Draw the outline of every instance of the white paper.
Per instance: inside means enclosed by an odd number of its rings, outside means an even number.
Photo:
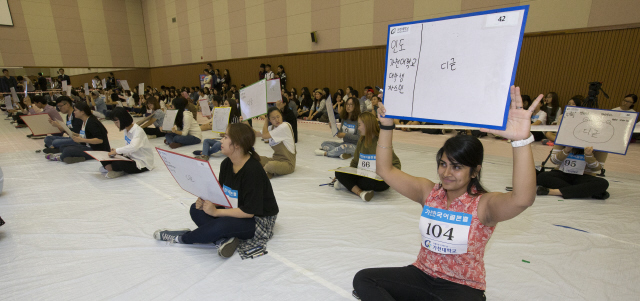
[[[130,159],[121,155],[117,155],[112,158],[107,154],[110,152],[104,151],[83,151],[88,154],[98,161],[134,161]]]
[[[7,110],[12,110],[13,108],[12,100],[11,96],[7,95],[4,98],[5,105]]]
[[[388,116],[400,119],[411,119],[447,124],[458,124],[483,127],[502,128],[506,125],[505,115],[508,109],[509,97],[509,90],[519,45],[525,9],[509,12],[509,20],[516,19],[516,26],[485,27],[488,15],[479,15],[404,25],[391,26],[388,38],[384,101]]]
[[[138,94],[141,96],[145,95],[144,94],[144,83],[139,83],[138,90]]]
[[[214,109],[212,121],[212,131],[218,133],[226,133],[227,126],[228,126],[231,109],[231,107],[215,107]]]
[[[66,80],[62,80],[64,81],[61,81],[61,87],[62,91],[67,91],[65,92],[69,93],[68,91],[68,85]],[[72,95],[68,94],[67,96],[71,96]]]
[[[103,78],[102,81],[102,85],[103,89],[107,89],[106,80],[106,78]]]
[[[621,154],[625,154],[638,116],[638,112],[633,112],[606,110],[567,106],[561,121],[555,142],[556,144],[580,148],[591,147],[595,150]]]
[[[31,115],[24,115],[20,116],[23,120],[28,126],[32,132],[33,135],[36,136],[49,134],[60,133],[60,131],[57,127],[52,125],[49,123],[50,117],[48,114],[35,114]]]
[[[67,96],[71,96],[72,95],[71,91],[72,92],[73,87],[69,85],[68,87],[67,85]]]
[[[89,91],[88,83],[84,83],[84,91],[85,95],[87,95],[88,96],[90,92]]]
[[[92,87],[93,89],[97,89],[97,80],[93,79],[92,80]]]
[[[65,122],[59,121],[57,120],[56,122],[62,127],[64,131],[69,137],[73,137],[73,133],[68,127]]]
[[[227,207],[236,208],[238,203],[233,204],[229,202],[209,163],[204,161],[158,148],[156,148],[161,158],[172,175],[181,188],[190,193],[204,200],[210,201],[215,204]]]
[[[255,117],[263,115],[267,113],[267,105],[266,84],[266,80],[263,79],[255,83],[240,90],[240,101],[241,113],[244,120],[248,120]]]
[[[267,103],[274,103],[277,101],[282,100],[281,87],[280,78],[275,78],[277,79],[273,79],[266,81],[267,89]]]
[[[127,80],[120,80],[120,83],[123,88],[123,90],[130,90]]]
[[[336,136],[338,132],[337,123],[336,124],[335,114],[333,110],[333,106],[331,96],[327,97],[325,104],[326,104],[326,106],[327,114],[329,119],[329,123],[331,128],[332,136]]]
[[[347,167],[342,167],[329,171],[333,171],[340,172],[350,174],[357,175],[373,179],[379,181],[383,181],[383,179],[378,175],[374,172],[362,169],[350,167],[351,166]]]
[[[167,132],[171,132],[173,128],[177,114],[177,110],[166,110],[165,115],[162,126],[162,130]]]
[[[209,106],[208,100],[204,99],[200,100],[199,99],[199,103],[201,110],[203,116],[211,116],[211,110]]]

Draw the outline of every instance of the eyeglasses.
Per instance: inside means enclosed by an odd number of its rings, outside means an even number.
[[[347,103],[346,106],[354,106],[354,104],[352,103]]]

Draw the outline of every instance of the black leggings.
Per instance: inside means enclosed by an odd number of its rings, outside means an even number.
[[[361,190],[372,190],[378,192],[387,190],[390,187],[383,181],[379,181],[361,176],[344,173],[339,172],[335,172],[335,176],[341,184],[343,184],[350,192],[354,186],[358,186]]]
[[[587,198],[595,196],[597,198],[603,194],[607,189],[609,185],[608,181],[605,179],[589,175],[582,175],[568,174],[558,170],[551,170],[551,171],[538,174],[537,179],[537,184],[550,189],[559,189],[564,199],[579,198]]]
[[[138,169],[135,161],[103,161],[102,164],[106,167],[107,165],[111,165],[112,170],[115,171],[123,171],[128,174],[135,174],[144,172],[149,170],[146,168]]]
[[[363,301],[374,300],[466,300],[486,300],[484,291],[480,290],[439,278],[434,278],[412,265],[404,267],[388,268],[372,268],[359,271],[355,276],[353,280],[353,286],[357,294]]]
[[[157,137],[164,137],[166,133],[166,132],[161,131],[159,128],[152,128],[148,127],[143,129],[146,134],[149,135],[154,135]]]

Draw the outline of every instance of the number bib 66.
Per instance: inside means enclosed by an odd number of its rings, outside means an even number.
[[[419,225],[422,238],[422,245],[431,251],[442,254],[463,254],[467,252],[469,232],[472,218],[471,214],[457,212],[434,208],[428,206],[424,206]]]
[[[359,156],[358,168],[373,172],[375,173],[376,171],[376,155],[374,154],[364,154],[360,153]]]

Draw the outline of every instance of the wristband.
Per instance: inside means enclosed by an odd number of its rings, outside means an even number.
[[[520,147],[528,145],[534,141],[535,140],[533,134],[530,134],[529,138],[523,140],[513,141],[511,143],[513,148],[514,147]]]
[[[396,128],[396,125],[394,124],[390,126],[388,126],[382,125],[379,121],[379,126],[381,130],[392,130]]]

